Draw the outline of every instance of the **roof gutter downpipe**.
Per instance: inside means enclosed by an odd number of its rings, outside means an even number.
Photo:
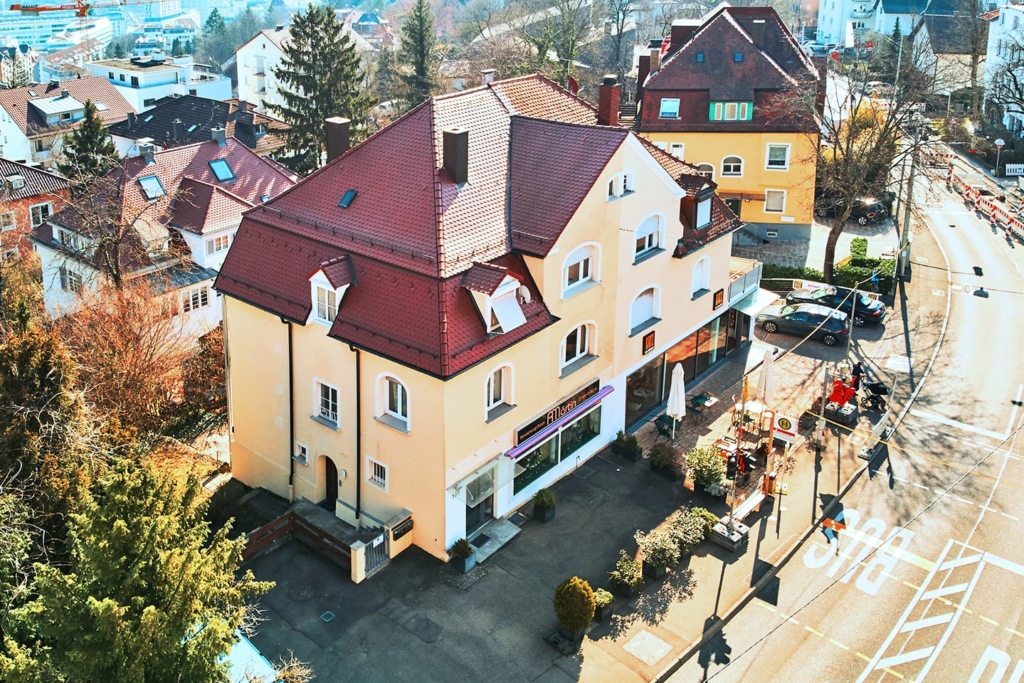
[[[349,348],[355,355],[355,459],[356,463],[355,472],[355,519],[357,528],[361,527],[361,406],[361,351],[350,343]]]
[[[288,420],[289,424],[289,453],[288,458],[289,462],[288,495],[289,503],[294,503],[294,482],[295,466],[294,451],[295,436],[294,431],[295,427],[294,422],[294,391],[293,368],[293,326],[291,322],[282,318],[282,322],[288,326],[288,342],[287,346],[288,360],[288,370],[289,410]]]

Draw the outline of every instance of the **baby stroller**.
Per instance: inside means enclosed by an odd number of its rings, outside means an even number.
[[[887,410],[887,404],[884,397],[889,395],[889,389],[881,382],[872,382],[864,384],[864,387],[869,394],[865,400],[866,406],[882,411]]]

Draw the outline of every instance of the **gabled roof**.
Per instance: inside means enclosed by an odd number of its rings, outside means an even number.
[[[246,213],[215,285],[221,292],[302,324],[312,307],[308,278],[325,263],[343,256],[350,259],[357,283],[348,289],[329,335],[438,377],[449,377],[554,322],[519,252],[546,255],[614,153],[632,133],[624,129],[596,126],[593,108],[537,74],[430,99],[267,204]],[[504,334],[490,335],[481,323],[470,292],[491,293],[508,275],[520,281],[531,296],[521,307],[527,322]],[[442,132],[455,128],[468,129],[468,182],[457,185],[443,167]],[[338,202],[350,188],[357,193],[345,209]],[[543,119],[527,116],[525,112],[547,112]],[[694,174],[692,167],[683,166],[682,174]]]
[[[887,14],[919,14],[923,13],[931,0],[881,0],[882,10]],[[909,30],[904,26],[904,31]]]
[[[129,112],[136,111],[113,86],[103,77],[95,77],[61,81],[59,85],[49,84],[0,91],[0,105],[20,130],[30,137],[67,132],[78,127],[82,120],[69,124],[47,125],[34,106],[29,103],[34,100],[51,99],[60,95],[62,89],[66,89],[71,97],[81,102],[91,100],[97,105],[99,118],[107,125],[125,119]]]
[[[173,205],[170,223],[175,227],[199,234],[205,234],[238,224],[244,211],[254,206],[255,202],[247,201],[235,195],[223,187],[189,177],[181,179]]]
[[[0,158],[0,202],[7,201],[14,201],[30,197],[44,195],[53,195],[67,190],[69,186],[66,179],[38,168]],[[24,178],[24,187],[17,189],[10,188],[4,178],[15,175]]]
[[[918,28],[922,25],[926,28],[929,42],[933,53],[937,55],[948,54],[968,55],[972,53],[971,34],[969,23],[972,19],[966,16],[925,15],[912,33],[916,33]],[[988,22],[982,22],[980,26],[980,45],[987,45]]]
[[[310,276],[311,277],[317,273],[321,273],[335,289],[352,284],[355,279],[353,271],[351,258],[347,255],[342,255],[322,262]]]
[[[91,38],[80,43],[64,49],[41,56],[39,60],[51,65],[57,65],[66,61],[73,62],[80,57],[88,59],[88,57],[102,50],[104,46],[103,42],[95,38]]]
[[[223,127],[227,135],[235,138],[262,156],[282,147],[285,143],[284,136],[288,128],[287,124],[262,112],[254,112],[248,104],[243,111],[239,111],[238,99],[220,101],[189,95],[187,96],[162,98],[142,117],[137,118],[132,126],[127,119],[108,127],[112,135],[134,140],[149,138],[166,148],[176,147],[210,140],[212,128]],[[176,141],[174,138],[174,120],[182,121],[181,133]],[[256,124],[262,124],[268,132],[258,136],[255,131]]]

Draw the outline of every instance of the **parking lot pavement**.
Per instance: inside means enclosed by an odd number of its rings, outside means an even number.
[[[557,628],[551,602],[557,583],[576,574],[604,588],[620,548],[635,554],[634,531],[654,529],[682,505],[704,505],[720,516],[727,512],[724,502],[653,474],[645,461],[630,463],[604,450],[554,486],[558,513],[548,525],[528,518],[520,534],[470,575],[475,580],[465,591],[445,582],[452,570],[416,548],[409,549],[378,574],[355,586],[343,571],[294,541],[250,564],[257,578],[278,583],[260,602],[267,618],[252,641],[272,660],[293,653],[311,664],[319,681],[457,681],[626,682],[651,680],[694,642],[774,565],[839,487],[837,483],[857,470],[856,448],[843,446],[842,435],[831,436],[821,460],[805,449],[799,452],[796,470],[786,478],[791,495],[770,499],[748,519],[752,533],[747,550],[731,554],[705,542],[686,563],[630,601],[618,598],[615,618],[592,629],[579,655],[564,658],[542,639]],[[857,328],[850,350],[810,342],[780,357],[775,366],[776,409],[797,419],[821,386],[822,368],[851,354],[881,372],[903,338],[898,316],[884,328]],[[760,333],[752,345],[687,391],[711,391],[721,399],[703,420],[689,418],[678,425],[675,442],[682,450],[712,442],[732,428],[732,396],[742,396],[742,377],[760,364],[766,348],[794,349],[799,339]],[[637,433],[647,449],[658,437],[652,421]],[[756,387],[756,371],[748,380]]]

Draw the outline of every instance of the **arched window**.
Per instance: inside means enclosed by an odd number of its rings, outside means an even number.
[[[503,414],[504,410],[512,406],[514,400],[513,387],[513,369],[511,365],[503,365],[494,369],[488,376],[485,387],[485,407],[487,419]]]
[[[643,256],[662,248],[663,237],[662,233],[663,227],[663,217],[659,214],[647,217],[638,227],[635,234],[635,242],[634,263]]]
[[[592,324],[586,323],[578,326],[568,333],[563,340],[560,358],[563,371],[568,367],[594,354],[596,346],[596,327]]]
[[[641,292],[632,302],[630,314],[630,329],[632,335],[657,321],[660,314],[660,293],[657,287],[649,287]]]
[[[377,416],[378,420],[394,428],[404,431],[409,431],[409,393],[403,382],[395,376],[384,374],[379,377],[377,395]]]
[[[595,282],[599,280],[600,260],[600,246],[596,242],[579,246],[570,253],[563,263],[562,292],[563,298],[567,298],[576,292],[581,291],[588,282]]]
[[[691,289],[691,294],[694,299],[710,290],[710,259],[707,257],[703,257],[695,264],[692,276]]]
[[[698,174],[707,178],[713,180],[714,176],[714,165],[706,163],[702,163],[698,165]]]
[[[723,159],[722,166],[722,176],[742,176],[743,170],[743,160],[737,156],[728,156]]]
[[[614,175],[608,182],[608,199],[611,200],[634,192],[634,174],[630,171],[626,171]]]

